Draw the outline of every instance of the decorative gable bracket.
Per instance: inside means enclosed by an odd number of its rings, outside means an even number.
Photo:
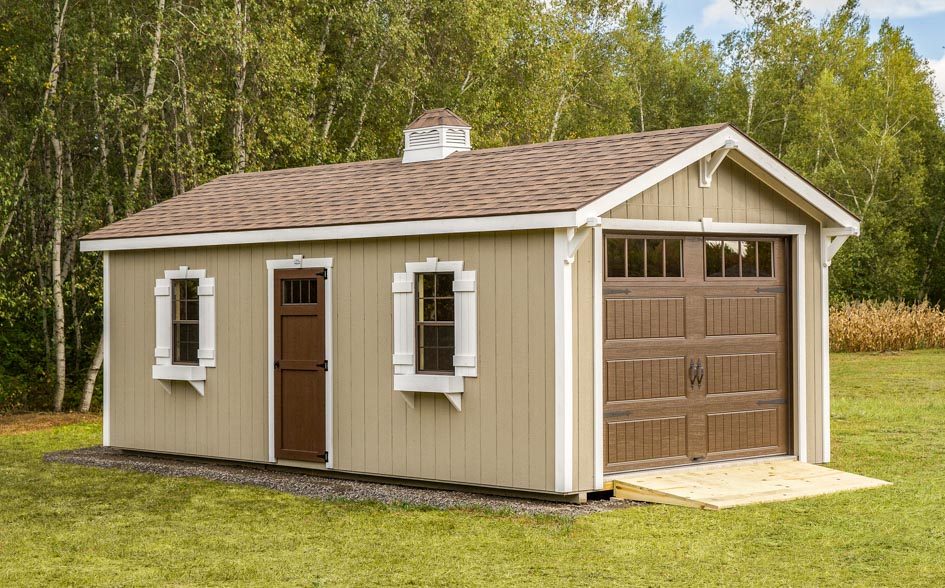
[[[712,177],[730,151],[734,149],[738,149],[738,144],[734,139],[730,139],[725,142],[723,146],[710,155],[705,156],[699,160],[699,187],[704,188],[711,187]]]

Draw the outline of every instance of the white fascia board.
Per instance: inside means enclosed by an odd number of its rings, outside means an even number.
[[[786,165],[757,145],[747,137],[732,127],[724,127],[714,134],[656,166],[578,210],[577,218],[582,219],[600,216],[703,158],[721,149],[726,149],[734,140],[740,154],[750,160],[839,225],[852,234],[859,234],[860,225],[859,220],[805,180]]]
[[[245,231],[219,232],[130,238],[87,240],[80,242],[80,250],[84,252],[175,248],[281,242],[313,241],[461,233],[536,229],[558,227],[574,227],[584,224],[586,218],[579,222],[575,212],[562,212],[449,219],[342,225],[320,227]]]

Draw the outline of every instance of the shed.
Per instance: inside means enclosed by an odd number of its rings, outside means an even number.
[[[858,235],[860,220],[729,123],[492,149],[470,149],[470,125],[443,108],[426,112],[406,127],[403,158],[226,175],[83,237],[82,251],[104,251],[104,445],[133,450],[292,466],[426,484],[435,483],[575,500],[604,487],[607,477],[620,472],[776,455],[817,463],[830,461],[827,275],[831,257],[849,235]]]

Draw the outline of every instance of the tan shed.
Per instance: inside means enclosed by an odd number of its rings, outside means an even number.
[[[808,463],[830,460],[826,274],[832,256],[847,237],[859,233],[859,220],[739,131],[726,124],[494,149],[470,150],[470,126],[446,109],[426,112],[405,129],[404,158],[224,176],[84,237],[82,251],[104,251],[105,291],[104,444],[124,449],[323,469],[339,472],[579,499],[616,473],[710,461],[788,454]]]

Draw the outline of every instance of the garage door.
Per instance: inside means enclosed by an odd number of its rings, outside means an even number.
[[[782,238],[645,236],[608,233],[605,237],[604,312],[604,417],[605,471],[614,472],[698,462],[788,453],[789,438],[789,318],[787,241]]]

